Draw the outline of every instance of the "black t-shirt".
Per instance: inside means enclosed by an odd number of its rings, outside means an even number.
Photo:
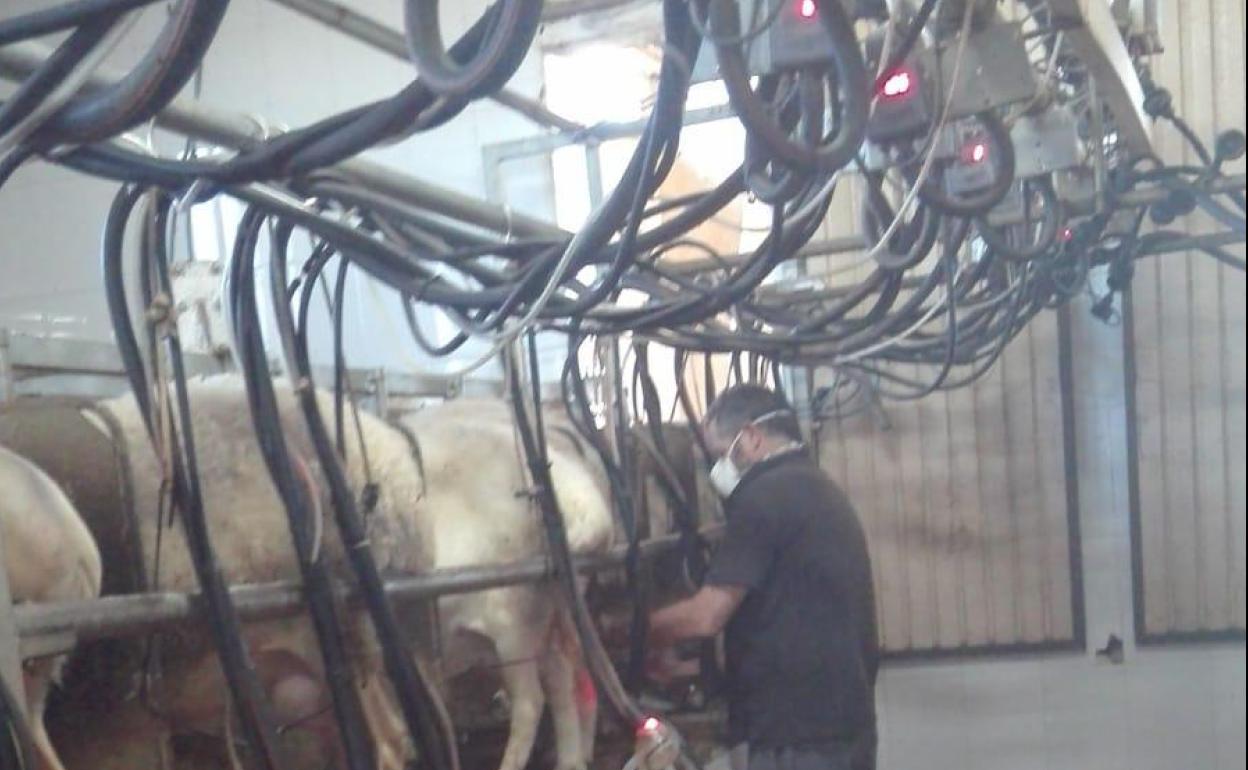
[[[726,502],[727,531],[711,565],[706,583],[746,587],[747,595],[727,627],[725,637],[730,715],[729,731],[733,742],[748,741],[752,748],[798,747],[867,739],[875,730],[874,686],[879,662],[871,569],[864,532],[848,499],[804,452],[788,452],[753,466]]]

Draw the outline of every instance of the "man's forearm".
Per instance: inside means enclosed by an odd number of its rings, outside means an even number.
[[[684,640],[713,637],[719,634],[744,598],[746,589],[742,587],[707,585],[692,597],[657,612],[651,616],[650,640],[652,645],[664,647]]]
[[[704,638],[715,634],[715,630],[709,629],[696,597],[682,601],[658,611],[651,616],[649,634],[650,645],[657,647],[666,647],[690,639]]]

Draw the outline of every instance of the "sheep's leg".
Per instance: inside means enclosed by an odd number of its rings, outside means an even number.
[[[588,766],[592,761],[594,756],[598,711],[598,700],[596,688],[592,676],[582,661],[578,659],[575,675],[576,701],[581,737],[581,747],[584,764]]]
[[[27,661],[23,666],[23,682],[26,695],[27,719],[34,752],[37,770],[64,770],[64,766],[52,744],[47,733],[44,718],[46,698],[52,682],[56,679],[63,660],[60,657]]]
[[[528,763],[535,741],[545,702],[537,662],[532,659],[534,644],[517,644],[514,639],[495,639],[500,659],[504,662],[502,677],[510,700],[511,708],[509,737],[499,770],[522,770]]]
[[[575,650],[569,651],[565,645],[556,644],[542,662],[541,672],[544,689],[550,705],[555,734],[556,750],[556,770],[583,770],[586,766],[586,758],[582,745],[582,725],[577,703],[576,662]]]

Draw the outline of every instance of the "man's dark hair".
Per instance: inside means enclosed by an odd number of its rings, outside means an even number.
[[[765,387],[749,384],[740,384],[727,389],[716,398],[708,410],[705,421],[724,436],[734,436],[746,426],[764,415],[779,411],[786,411],[785,415],[776,416],[760,424],[759,428],[773,435],[787,438],[794,441],[802,441],[802,436],[796,414],[783,396]]]

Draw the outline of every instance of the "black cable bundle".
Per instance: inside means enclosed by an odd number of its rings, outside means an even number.
[[[210,619],[209,625],[245,737],[265,770],[282,770],[276,728],[241,634],[241,626],[213,548],[203,508],[184,367],[176,331],[166,338],[179,420],[172,436],[158,436],[150,396],[152,385],[142,358],[130,319],[130,308],[124,286],[123,247],[126,224],[144,190],[134,186],[123,187],[114,200],[105,230],[103,249],[103,268],[108,305],[118,345],[138,405],[153,443],[169,442],[173,449],[173,500],[182,517],[186,540]],[[161,249],[145,256],[167,298],[171,297],[166,258]],[[159,220],[155,232],[162,231]]]
[[[307,348],[307,316],[318,275],[332,254],[325,249],[304,278],[297,321],[292,315],[286,293],[286,252],[292,228],[281,224],[274,231],[270,269],[272,298],[301,408],[323,473],[329,482],[335,517],[351,569],[357,579],[382,650],[385,666],[414,742],[429,749],[428,755],[435,768],[454,770],[458,764],[454,742],[447,737],[441,716],[445,712],[433,687],[416,668],[368,545],[367,532],[333,441],[319,411]],[[243,237],[236,246],[233,300],[240,326],[235,335],[246,342],[244,369],[258,434],[272,439],[262,445],[287,509],[307,585],[330,587],[330,576],[322,563],[310,561],[310,524],[302,518],[307,505],[296,482],[281,433],[282,429],[260,333],[254,283],[254,250],[264,217],[257,208],[249,210]],[[316,627],[327,669],[338,673],[329,680],[340,685],[334,703],[341,723],[351,727],[343,733],[355,733],[355,756],[360,768],[371,767],[371,750],[349,671],[346,667],[339,626],[332,614],[332,591],[321,609],[324,614]]]
[[[540,418],[540,369],[535,345],[529,344],[529,372],[534,404],[530,407],[520,383],[519,362],[513,355],[510,382],[510,398],[520,443],[534,487],[532,491],[541,515],[556,579],[563,589],[588,667],[600,692],[605,694],[617,718],[631,731],[639,727],[645,715],[623,688],[598,636],[578,588],[563,518],[555,493]],[[534,417],[529,416],[530,408],[534,409]]]

